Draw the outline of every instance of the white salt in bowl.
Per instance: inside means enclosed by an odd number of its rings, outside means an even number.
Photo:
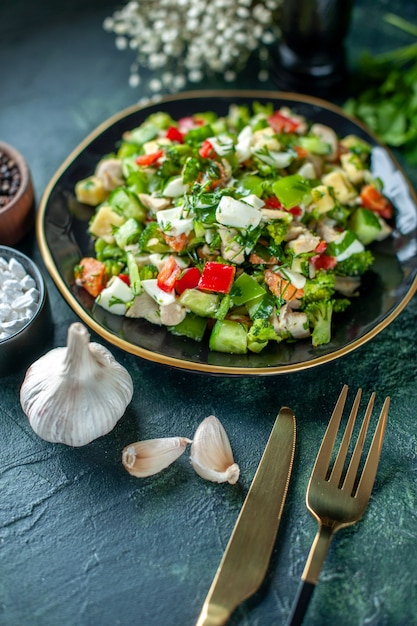
[[[52,320],[45,281],[39,269],[31,259],[19,251],[9,247],[0,245],[0,376],[5,376],[24,369],[40,356],[51,339],[52,333]]]

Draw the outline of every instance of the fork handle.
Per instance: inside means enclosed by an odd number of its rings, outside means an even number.
[[[315,584],[305,580],[301,580],[297,592],[296,596],[289,619],[287,622],[287,626],[300,626],[302,623],[314,590],[316,586]]]
[[[299,626],[302,622],[318,580],[321,569],[329,547],[335,528],[320,522],[318,530],[310,550],[309,554],[301,579],[300,583],[287,626]]]

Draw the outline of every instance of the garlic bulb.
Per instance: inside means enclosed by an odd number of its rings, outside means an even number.
[[[187,445],[192,441],[183,437],[167,437],[165,438],[151,439],[133,443],[123,449],[122,456],[122,462],[125,468],[131,475],[141,478],[150,476],[159,472],[169,466],[178,458],[182,455]]]
[[[190,458],[191,463],[196,472],[203,478],[210,481],[219,483],[226,482],[233,484],[237,483],[240,473],[240,468],[234,461],[233,454],[227,434],[218,418],[212,415],[204,419],[197,428],[191,447]]]
[[[20,403],[34,432],[46,441],[74,446],[82,446],[111,431],[122,416],[133,395],[133,382],[127,370],[115,360],[113,356],[103,345],[89,341],[90,336],[83,324],[76,322],[69,327],[67,337],[67,347],[54,348],[32,364],[27,371],[20,392]]]

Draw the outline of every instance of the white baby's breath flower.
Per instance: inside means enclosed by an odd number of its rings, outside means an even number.
[[[118,50],[135,50],[137,67],[131,70],[130,85],[136,87],[143,83],[140,69],[155,71],[162,69],[173,76],[172,80],[150,78],[146,84],[149,95],[158,93],[179,91],[185,86],[186,78],[191,82],[200,82],[208,75],[219,74],[230,82],[236,80],[238,73],[243,70],[250,55],[257,50],[263,77],[267,71],[265,54],[269,54],[267,47],[276,43],[280,35],[278,15],[282,0],[132,0],[104,20],[102,28],[115,35],[115,45]]]

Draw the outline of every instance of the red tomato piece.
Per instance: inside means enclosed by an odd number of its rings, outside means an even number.
[[[104,288],[106,283],[106,269],[104,264],[96,259],[91,257],[86,257],[81,259],[75,270],[75,275],[76,283],[84,288],[88,293],[94,297],[98,296]]]
[[[234,266],[215,262],[208,261],[205,265],[200,279],[198,283],[198,288],[205,291],[211,291],[219,293],[224,293],[226,294],[230,292],[234,278],[236,269]]]
[[[393,206],[389,200],[372,184],[367,184],[361,189],[360,198],[363,206],[378,213],[384,218],[389,219],[393,217]]]
[[[178,278],[175,284],[175,289],[178,294],[183,293],[187,289],[192,289],[197,287],[201,276],[200,270],[196,267],[192,267],[186,269],[182,271]]]
[[[294,149],[297,153],[297,157],[300,159],[306,158],[308,154],[308,151],[304,148],[301,146],[294,145]]]
[[[271,196],[265,199],[264,198],[265,207],[271,209],[282,209],[284,208],[282,204],[276,196]]]
[[[195,118],[191,116],[187,116],[178,120],[178,129],[179,129],[181,133],[185,134],[190,130],[203,125],[203,120],[199,119],[193,119]]]
[[[130,286],[130,279],[128,274],[121,273],[120,275],[119,273],[119,279],[121,279],[126,285]]]
[[[153,165],[162,157],[164,153],[162,149],[152,153],[140,155],[136,158],[136,164],[140,166],[148,166]]]
[[[268,123],[273,129],[277,133],[292,133],[296,131],[300,124],[300,123],[289,117],[283,114],[276,110],[268,119]]]
[[[158,274],[157,279],[157,284],[160,289],[166,292],[171,292],[174,288],[177,280],[181,272],[181,269],[176,262],[174,258],[171,256],[167,258],[167,259],[161,268]]]
[[[311,257],[310,261],[314,266],[316,270],[329,270],[333,269],[336,265],[337,261],[336,257],[324,254],[318,254],[318,255]]]
[[[207,139],[203,141],[199,150],[199,155],[203,158],[213,158],[216,154],[213,148],[211,141]]]
[[[169,246],[174,252],[181,252],[186,247],[189,238],[187,234],[183,233],[179,235],[175,236],[170,236],[163,232],[163,237],[166,242]]]
[[[184,138],[183,134],[177,127],[173,126],[172,126],[167,129],[166,134],[166,138],[172,141],[176,141],[183,144]]]
[[[321,254],[326,250],[327,246],[327,245],[326,241],[322,240],[316,247],[315,250],[316,254]]]
[[[299,206],[295,206],[289,209],[288,208],[288,212],[292,214],[295,217],[301,217],[303,213],[303,209]]]

